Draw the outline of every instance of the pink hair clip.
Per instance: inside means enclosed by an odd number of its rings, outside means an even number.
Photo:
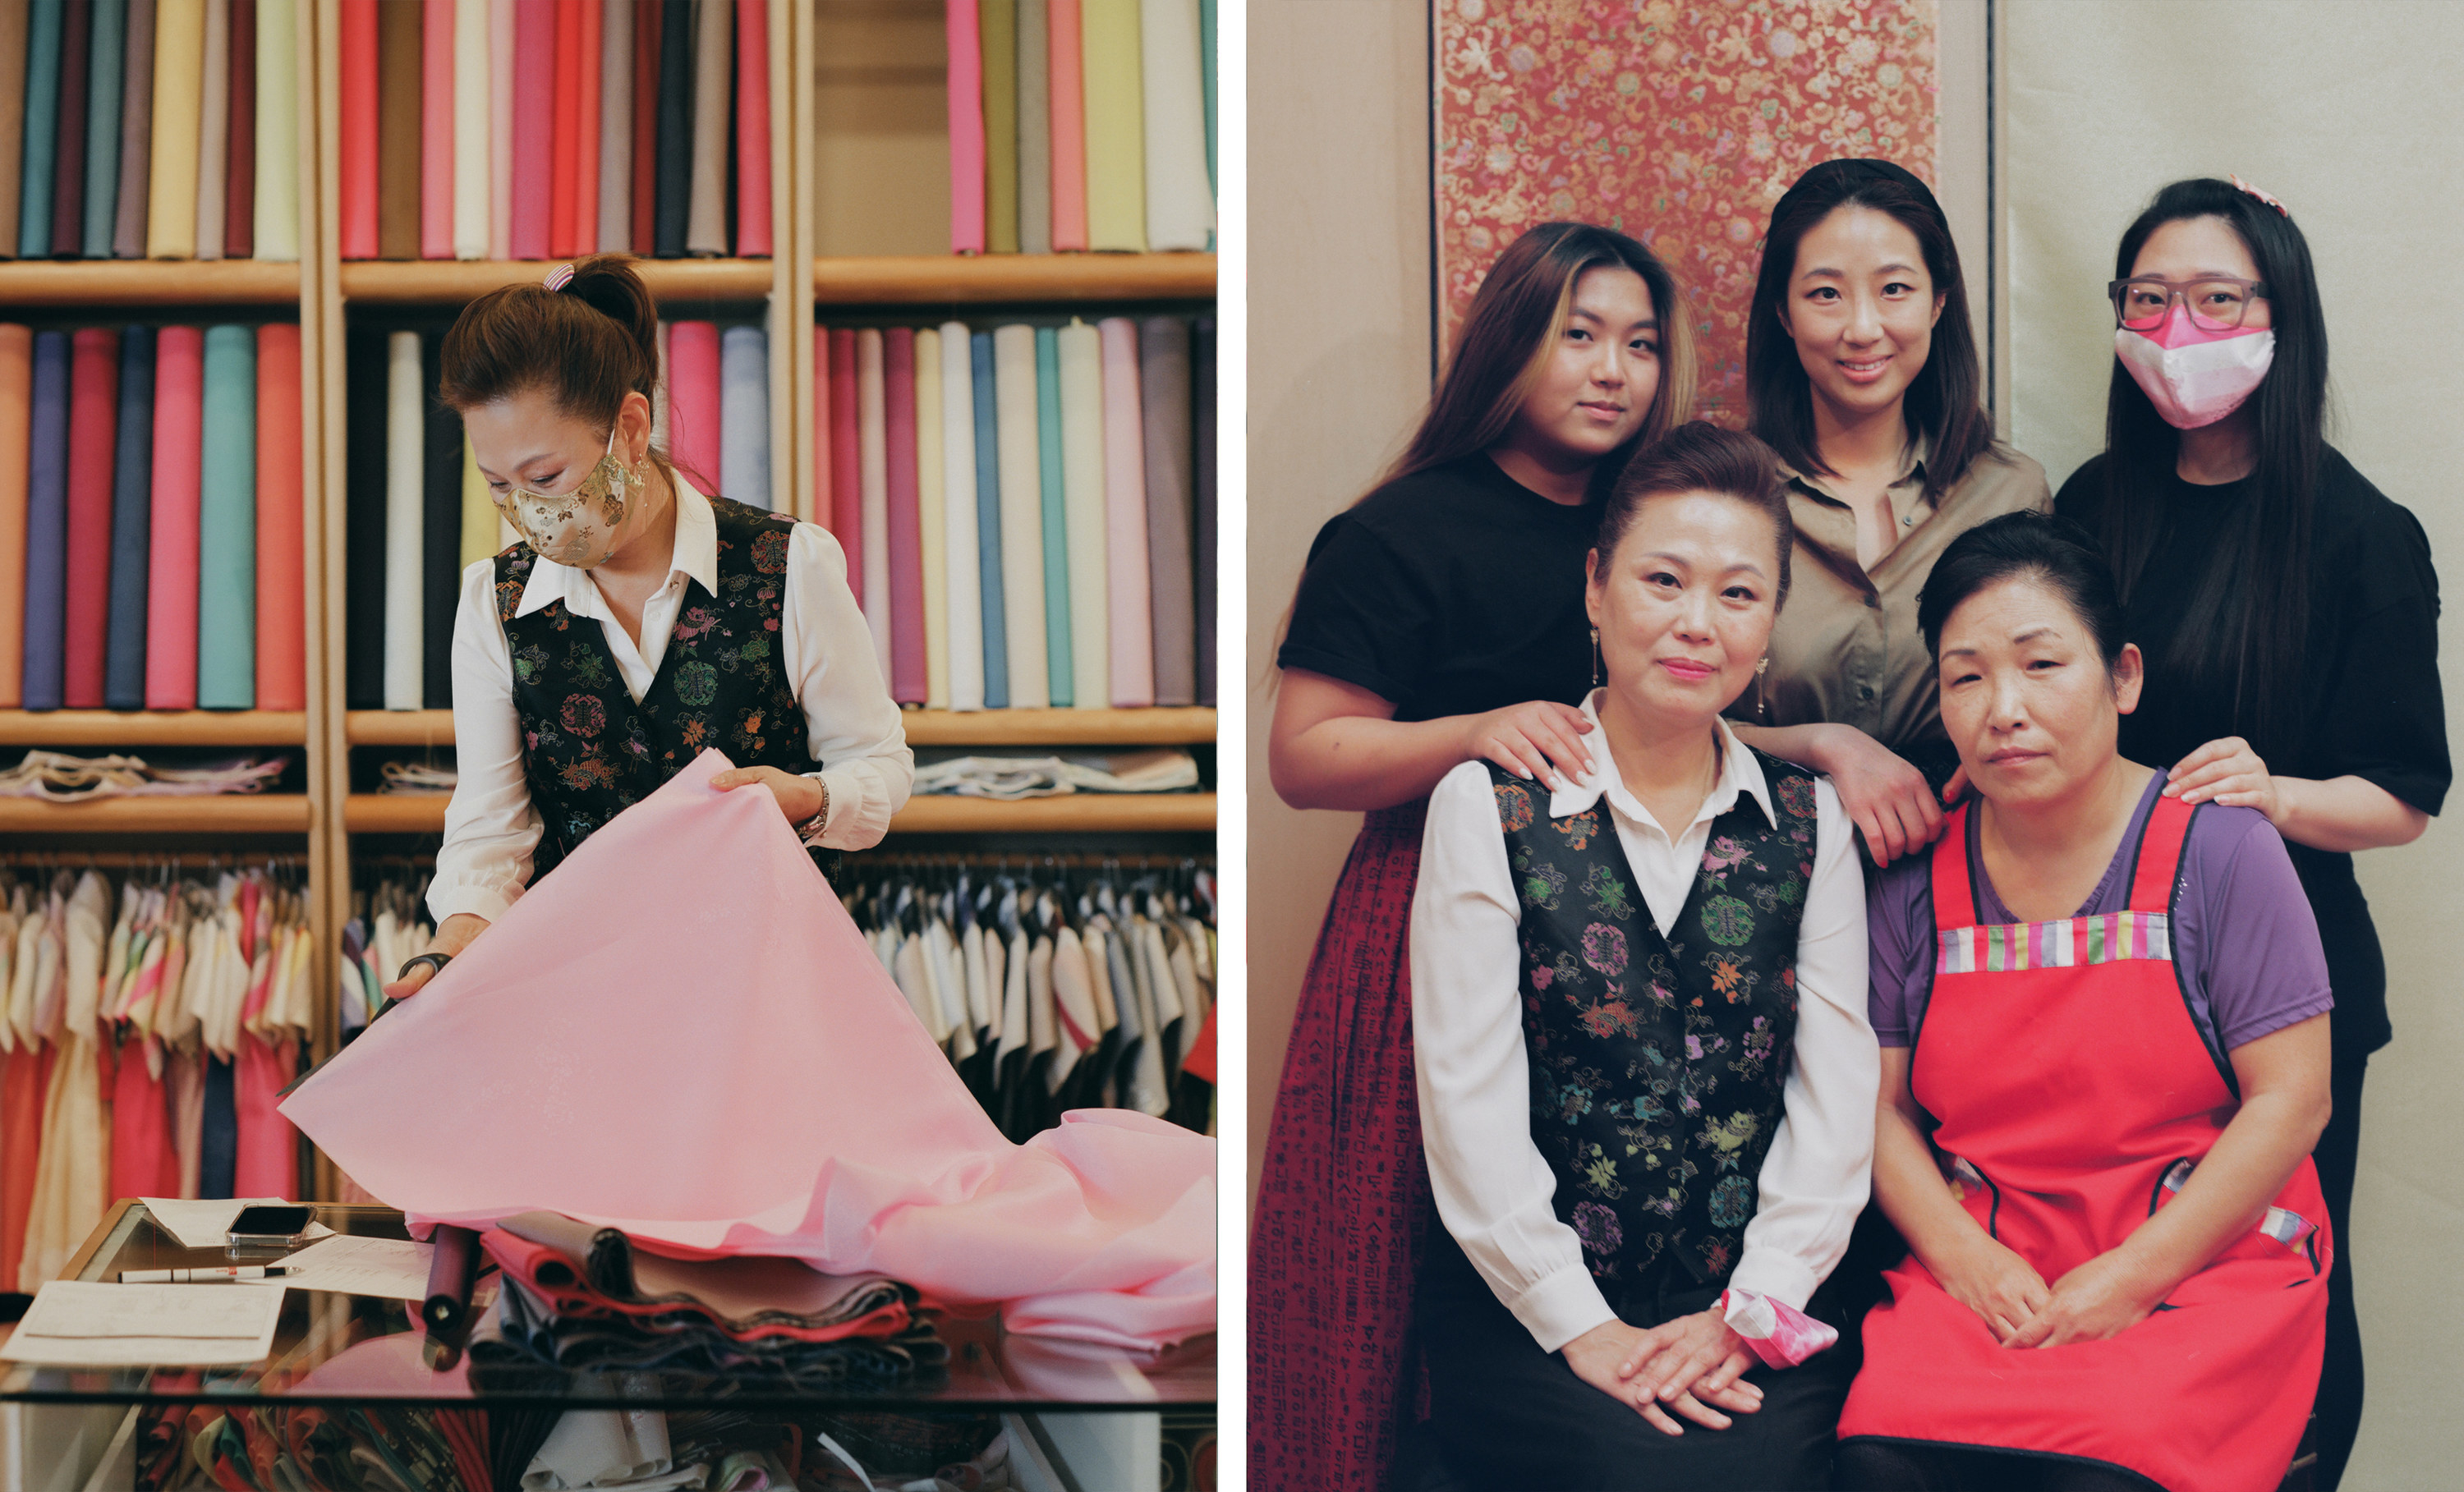
[[[2277,211],[2289,220],[2290,210],[2275,196],[2233,174],[2230,176],[2231,184],[2237,189],[2253,197]]]
[[[550,293],[558,293],[564,289],[574,278],[575,271],[573,264],[567,263],[559,266],[548,273],[542,282],[543,288]]]

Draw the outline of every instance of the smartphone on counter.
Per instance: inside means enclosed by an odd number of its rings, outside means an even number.
[[[253,1204],[240,1209],[229,1231],[229,1243],[231,1248],[287,1248],[301,1242],[314,1218],[314,1207],[303,1204]]]

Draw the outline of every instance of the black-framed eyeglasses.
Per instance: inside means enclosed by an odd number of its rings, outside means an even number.
[[[2269,297],[2265,282],[2226,276],[2211,276],[2180,281],[2145,276],[2110,281],[2108,288],[2119,327],[2151,331],[2163,323],[2175,298],[2180,299],[2197,326],[2212,332],[2241,327],[2252,301]]]

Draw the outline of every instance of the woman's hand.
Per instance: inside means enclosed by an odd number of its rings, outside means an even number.
[[[1651,1360],[1671,1338],[1680,1321],[1646,1331],[1614,1319],[1591,1329],[1561,1349],[1567,1363],[1580,1379],[1620,1402],[1632,1406],[1657,1428],[1671,1436],[1683,1433],[1670,1410],[1710,1429],[1726,1429],[1732,1421],[1691,1393],[1680,1392],[1665,1407],[1625,1366]],[[1733,1381],[1718,1393],[1705,1388],[1715,1402],[1741,1414],[1759,1409],[1762,1392],[1753,1385]]]
[[[1641,1394],[1677,1409],[1684,1399],[1750,1414],[1759,1409],[1762,1396],[1760,1387],[1740,1380],[1758,1361],[1715,1307],[1671,1320],[1642,1334],[1644,1340],[1619,1366],[1619,1377],[1637,1381]],[[1714,1413],[1708,1417],[1688,1414],[1700,1422],[1723,1429],[1727,1422]]]
[[[1877,867],[1927,846],[1940,834],[1943,811],[1921,771],[1852,726],[1824,726],[1816,760],[1806,763],[1828,774],[1849,818],[1863,834]]]
[[[2034,1321],[2052,1294],[2036,1270],[2015,1252],[1979,1230],[1976,1237],[1939,1268],[1926,1260],[1947,1293],[1976,1314],[2003,1346],[2018,1345],[2015,1340],[2022,1328]]]
[[[1463,759],[1485,759],[1540,782],[1553,792],[1560,786],[1560,776],[1588,776],[1595,763],[1580,736],[1595,730],[1595,724],[1574,708],[1548,701],[1532,701],[1480,714],[1462,717],[1463,732]]]
[[[439,925],[424,952],[457,956],[490,925],[488,920],[472,913],[457,913],[447,918]],[[382,987],[381,992],[385,998],[395,999],[407,998],[424,986],[437,972],[433,965],[424,963],[413,967],[407,976]]]
[[[2212,801],[2226,805],[2256,808],[2280,829],[2282,803],[2277,781],[2247,740],[2234,735],[2207,742],[2169,770],[2164,795],[2193,803]]]
[[[2162,1300],[2163,1289],[2151,1289],[2144,1274],[2118,1249],[2096,1256],[2064,1275],[2053,1285],[2048,1298],[2004,1345],[2013,1348],[2054,1348],[2072,1342],[2110,1339],[2145,1318]]]
[[[758,783],[769,788],[780,809],[791,824],[801,824],[822,811],[825,803],[825,794],[821,784],[812,778],[791,774],[771,766],[731,768],[709,779],[712,786],[724,792]]]

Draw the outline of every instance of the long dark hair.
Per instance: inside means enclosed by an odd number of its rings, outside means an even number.
[[[1612,230],[1572,221],[1538,225],[1509,243],[1482,281],[1435,391],[1411,439],[1378,485],[1486,450],[1506,436],[1568,320],[1576,281],[1585,270],[1608,264],[1631,269],[1645,281],[1658,321],[1661,370],[1652,406],[1636,437],[1602,459],[1595,471],[1613,478],[1636,450],[1660,438],[1691,414],[1697,375],[1691,323],[1670,272],[1638,240]]]
[[[2246,405],[2255,423],[2255,497],[2224,518],[2211,537],[2204,572],[2196,576],[2143,575],[2150,551],[2172,520],[2165,497],[2174,474],[2180,433],[2165,421],[2116,357],[2109,384],[2102,537],[2125,604],[2143,581],[2191,588],[2186,622],[2161,661],[2168,676],[2233,681],[2232,725],[2264,755],[2282,748],[2298,706],[2295,683],[2306,636],[2313,503],[2323,443],[2328,338],[2306,239],[2286,214],[2224,181],[2200,177],[2165,186],[2121,238],[2114,277],[2126,277],[2150,235],[2167,222],[2218,216],[2239,235],[2265,285],[2276,342],[2270,370]]]
[[[1859,206],[1888,214],[1914,234],[1944,309],[1932,331],[1927,362],[1911,382],[1903,398],[1903,418],[1929,442],[1925,495],[1936,501],[1963,476],[1975,458],[1992,450],[1992,422],[1980,402],[1983,380],[1959,259],[1946,216],[1929,188],[1905,168],[1882,160],[1846,159],[1822,163],[1806,171],[1773,207],[1748,319],[1747,372],[1750,428],[1799,472],[1836,475],[1818,453],[1810,381],[1782,315],[1802,238],[1836,210]]]

